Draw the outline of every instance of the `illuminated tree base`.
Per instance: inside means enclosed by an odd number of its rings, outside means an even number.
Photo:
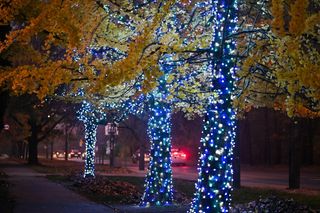
[[[208,69],[212,72],[211,87],[211,91],[218,95],[210,99],[209,97],[209,105],[206,111],[200,147],[200,157],[198,167],[199,174],[196,186],[196,191],[190,212],[198,213],[205,212],[209,213],[216,212],[228,212],[230,207],[233,176],[232,165],[232,161],[235,132],[235,113],[232,106],[232,95],[234,91],[234,85],[235,79],[234,74],[236,69],[235,65],[236,61],[234,56],[235,42],[230,36],[236,32],[236,26],[237,20],[236,16],[237,8],[237,0],[211,0],[206,2],[211,6],[212,17],[214,25],[212,43],[210,47],[211,55],[211,63]]]
[[[150,109],[150,117],[148,123],[148,131],[149,137],[151,141],[150,160],[149,164],[148,171],[145,182],[145,191],[141,201],[140,206],[157,206],[168,205],[172,204],[173,199],[172,184],[171,156],[171,108],[169,104],[159,102],[152,100],[148,102],[151,104]]]
[[[95,149],[96,139],[97,125],[92,122],[86,121],[88,122],[84,122],[85,130],[85,135],[86,153],[85,164],[84,177],[87,178],[94,177],[95,175],[95,169],[94,165],[95,157]]]
[[[228,212],[231,200],[230,194],[232,189],[231,185],[233,180],[232,169],[232,155],[234,122],[229,120],[228,118],[233,116],[226,110],[220,109],[216,106],[210,105],[204,120],[200,149],[200,157],[198,166],[199,176],[196,185],[196,190],[195,197],[192,204],[190,212]]]

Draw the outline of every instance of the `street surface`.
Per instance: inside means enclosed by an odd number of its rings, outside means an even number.
[[[244,186],[265,187],[278,188],[282,188],[284,189],[288,187],[288,170],[284,166],[266,167],[268,168],[258,167],[252,167],[246,166],[241,169],[241,185]],[[320,193],[320,170],[315,170],[320,168],[314,168],[310,169],[309,168],[305,169],[302,169],[301,176],[301,189],[319,190]],[[197,180],[197,171],[196,167],[184,166],[182,167],[173,167],[173,177],[191,180]]]
[[[241,186],[262,187],[281,189],[285,189],[288,188],[288,169],[285,165],[275,166],[251,166],[243,165],[241,168]],[[316,167],[307,167],[301,169],[301,190],[311,190],[315,191],[320,194],[320,166]],[[173,178],[177,178],[182,179],[196,181],[198,175],[196,166],[175,166],[174,164],[172,168],[173,172]],[[134,175],[139,176],[145,176],[147,170],[141,171],[138,170],[138,165],[127,162],[122,165],[134,172]],[[74,158],[69,160],[83,162],[83,160]],[[108,160],[104,160],[104,164],[108,164]],[[146,169],[147,169],[147,164],[145,165]]]

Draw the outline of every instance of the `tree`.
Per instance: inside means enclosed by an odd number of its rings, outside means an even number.
[[[3,120],[3,119],[5,112],[8,100],[9,100],[9,96],[8,91],[4,91],[0,90],[1,91],[0,94],[0,131],[2,130],[4,125]],[[0,41],[3,41],[7,32],[10,31],[10,26],[6,25],[2,26],[0,26]],[[0,66],[3,66],[9,63],[5,60],[1,60],[1,57],[0,60]]]
[[[38,164],[38,144],[49,136],[50,133],[58,123],[62,121],[65,117],[66,112],[62,110],[63,106],[61,103],[38,103],[37,98],[27,95],[16,97],[11,97],[7,112],[8,121],[10,120],[16,124],[16,127],[21,129],[20,136],[17,138],[22,137],[22,140],[27,140],[28,144],[28,164]]]
[[[320,88],[318,71],[320,70],[319,35],[317,31],[319,27],[320,16],[317,10],[319,3],[307,0],[285,1],[279,1],[273,0],[271,8],[273,19],[269,21],[271,28],[266,38],[256,40],[256,46],[249,57],[243,62],[243,66],[241,72],[239,72],[240,80],[238,84],[241,91],[236,106],[243,110],[247,110],[253,107],[265,106],[286,112],[288,116],[292,118],[291,131],[291,141],[289,149],[289,188],[299,188],[300,162],[300,151],[299,130],[302,117],[314,118],[319,117],[320,101],[319,90]],[[289,11],[288,15],[285,10]]]
[[[13,26],[5,41],[0,44],[1,57],[9,60],[12,65],[1,67],[0,84],[19,94],[24,93],[36,94],[41,99],[52,94],[62,85],[67,84],[75,91],[80,88],[87,89],[92,92],[106,91],[109,86],[115,86],[134,79],[143,73],[145,77],[143,86],[144,90],[149,90],[154,87],[154,78],[160,75],[157,61],[159,56],[166,50],[165,45],[160,47],[153,39],[153,34],[168,12],[174,1],[168,1],[161,3],[144,3],[140,5],[151,5],[150,10],[143,9],[139,11],[140,6],[129,4],[132,9],[126,10],[122,6],[128,7],[124,0],[119,4],[112,1],[90,1],[86,0],[70,1],[26,1],[16,0],[11,4],[5,3],[1,10],[0,22],[4,24],[12,24]],[[114,52],[121,52],[122,57],[111,63],[107,63],[89,53],[92,48],[106,46],[112,48]],[[90,86],[86,87],[83,81],[88,82]],[[129,20],[126,25],[125,19]]]
[[[210,69],[212,73],[211,84],[212,88],[218,95],[217,99],[212,101],[206,110],[200,148],[199,171],[198,180],[196,184],[196,191],[194,199],[192,203],[190,212],[228,212],[231,200],[230,195],[232,184],[232,160],[235,132],[235,112],[232,106],[232,95],[234,91],[234,87],[235,59],[232,54],[235,48],[235,42],[227,38],[234,33],[236,29],[236,20],[237,1],[230,1],[209,1],[206,3],[210,6],[214,23],[213,37],[210,49],[212,56]]]
[[[84,126],[85,133],[85,137],[86,155],[85,160],[84,177],[87,178],[94,177],[95,175],[95,170],[94,166],[95,158],[95,153],[96,135],[97,129],[99,122],[105,118],[105,114],[98,108],[93,105],[89,102],[87,101],[83,101],[81,107],[78,112],[78,119],[83,122]],[[84,93],[80,93],[81,96]]]
[[[249,57],[243,63],[241,72],[239,72],[240,80],[238,84],[241,91],[237,106],[241,109],[248,109],[254,106],[266,106],[285,111],[289,117],[319,117],[319,93],[318,95],[319,86],[317,83],[320,57],[317,45],[319,40],[319,36],[316,32],[320,18],[319,13],[308,15],[307,13],[308,1],[297,1],[285,5],[285,1],[273,1],[272,11],[274,18],[271,23],[271,30],[265,39],[256,41],[256,46]],[[290,20],[286,21],[286,16],[284,13],[284,7],[290,8]]]
[[[157,63],[158,57],[166,49],[164,44],[161,49],[158,44],[153,41],[153,34],[156,29],[168,12],[173,1],[169,1],[161,3],[140,3],[128,4],[124,1],[117,3],[110,1],[88,1],[84,0],[74,1],[17,1],[12,4],[4,4],[0,18],[2,23],[14,25],[5,41],[1,43],[0,48],[1,57],[8,59],[12,66],[3,66],[0,75],[0,85],[5,86],[14,92],[19,94],[28,93],[35,94],[41,99],[56,92],[61,85],[66,85],[67,91],[87,90],[91,93],[104,93],[118,85],[136,78],[143,73],[144,77],[142,86],[144,91],[154,87],[154,78],[160,74]],[[93,55],[94,50],[105,46],[107,44],[112,56],[117,55],[111,62]],[[150,4],[152,10],[141,9],[146,14],[142,14],[137,9]],[[90,125],[95,125],[92,121],[85,125],[91,130]]]
[[[1,105],[0,106],[0,132],[3,129],[4,125],[3,119],[7,105],[8,99],[9,101],[9,96],[7,91],[5,91],[0,93],[0,101]]]

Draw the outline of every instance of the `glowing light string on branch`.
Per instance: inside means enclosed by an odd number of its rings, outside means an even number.
[[[205,2],[207,5],[211,6],[214,24],[212,44],[210,49],[211,63],[210,68],[213,74],[212,83],[212,91],[218,94],[218,99],[209,99],[210,103],[207,108],[204,120],[200,149],[200,157],[198,165],[198,179],[196,185],[196,191],[190,212],[228,212],[230,207],[233,176],[232,165],[232,161],[235,132],[235,112],[232,106],[232,100],[233,96],[235,79],[234,75],[235,69],[235,59],[231,57],[235,49],[235,42],[227,39],[229,35],[235,32],[237,19],[236,17],[237,5],[237,0],[214,0]]]
[[[106,102],[102,99],[96,106],[86,100],[82,101],[81,109],[78,112],[78,119],[84,123],[85,129],[86,153],[85,164],[84,177],[93,177],[95,172],[94,167],[95,156],[95,152],[96,136],[98,124],[103,123],[105,124],[109,122],[114,123],[119,123],[128,117],[129,114],[135,114],[137,115],[143,113],[143,104],[144,98],[142,95],[135,99],[130,98],[124,101],[110,103]]]
[[[92,105],[89,101],[83,100],[81,108],[78,113],[79,113],[78,119],[84,123],[85,130],[86,152],[85,164],[84,173],[84,177],[95,177],[95,170],[94,166],[95,158],[95,153],[96,137],[98,124],[103,121],[105,122],[107,117],[105,112],[110,108],[109,104],[103,100],[97,102],[97,106]],[[90,54],[92,54],[94,58],[98,58],[108,60],[118,60],[124,56],[121,52],[116,49],[107,47],[103,47],[99,48],[90,48]],[[91,96],[92,101],[96,101],[98,97]],[[84,96],[84,92],[80,91],[78,95],[80,96]],[[113,104],[114,109],[118,105]],[[97,73],[100,71],[96,71]]]

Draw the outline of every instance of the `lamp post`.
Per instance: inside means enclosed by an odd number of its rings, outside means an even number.
[[[118,135],[118,128],[116,124],[114,123],[109,123],[106,125],[105,132],[107,136],[108,134],[109,138],[110,154],[110,167],[114,167],[115,166],[114,157],[115,140],[115,136]]]

